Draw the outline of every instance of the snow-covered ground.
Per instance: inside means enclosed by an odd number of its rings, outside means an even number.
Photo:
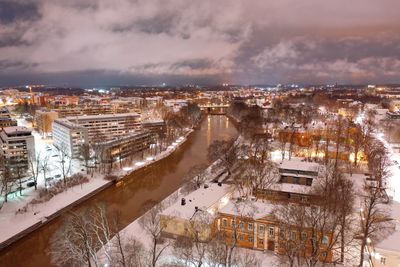
[[[376,132],[375,137],[382,142],[387,150],[389,155],[388,156],[390,160],[392,160],[393,163],[389,168],[390,173],[388,179],[388,189],[387,193],[391,196],[398,202],[400,202],[400,192],[396,192],[396,189],[400,189],[400,154],[395,152],[391,145],[390,144],[385,138],[384,134],[382,133],[377,133]]]
[[[103,175],[96,173],[91,177],[89,177],[89,182],[78,186],[73,187],[53,197],[48,202],[32,205],[28,205],[28,210],[22,214],[17,212],[24,208],[30,202],[37,197],[38,193],[33,187],[25,189],[21,197],[17,191],[14,195],[9,195],[9,201],[5,203],[0,211],[0,244],[38,223],[45,222],[47,218],[53,214],[93,192],[110,182],[103,179]],[[33,134],[35,138],[35,146],[36,152],[42,155],[49,154],[49,162],[50,170],[45,177],[52,177],[61,173],[57,166],[59,166],[54,148],[50,139],[42,139],[40,134],[34,131]],[[128,174],[153,162],[166,157],[176,150],[180,145],[186,141],[186,137],[193,131],[191,129],[186,135],[178,139],[164,151],[154,157],[150,157],[143,161],[133,162],[130,167],[126,167],[121,170],[117,170],[112,174],[120,177]],[[81,161],[76,160],[72,160],[72,165],[70,175],[75,174],[80,172],[85,175],[82,171]],[[38,178],[38,188],[45,188],[45,182],[42,173]],[[32,126],[22,119],[18,121],[19,125],[28,127]]]

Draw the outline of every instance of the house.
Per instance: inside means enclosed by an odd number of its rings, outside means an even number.
[[[213,183],[207,186],[207,184],[186,196],[180,199],[161,213],[161,223],[164,223],[163,235],[175,238],[182,236],[189,236],[191,228],[195,224],[202,229],[203,229],[200,235],[203,239],[209,238],[212,233],[214,223],[213,219],[218,210],[229,202],[228,201],[232,194],[232,189],[230,185],[218,183]]]

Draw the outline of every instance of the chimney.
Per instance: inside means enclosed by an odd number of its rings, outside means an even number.
[[[218,182],[218,186],[222,187],[220,186],[222,186],[222,183],[220,182]]]
[[[182,198],[181,200],[181,204],[183,207],[186,203],[186,202],[185,198]]]

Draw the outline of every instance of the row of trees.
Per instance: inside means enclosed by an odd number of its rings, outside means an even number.
[[[325,170],[321,176],[321,183],[313,187],[311,194],[320,196],[317,205],[306,206],[292,203],[280,203],[274,214],[281,219],[283,232],[295,230],[297,236],[307,229],[314,229],[311,234],[312,238],[292,240],[290,233],[282,235],[286,259],[290,266],[315,266],[324,261],[328,255],[327,251],[332,251],[334,256],[333,261],[338,263],[350,260],[360,260],[360,266],[364,263],[365,249],[369,241],[374,242],[385,236],[390,228],[389,217],[384,205],[389,201],[386,192],[386,180],[389,174],[388,169],[390,162],[387,156],[387,152],[383,144],[373,137],[373,113],[368,113],[366,119],[361,123],[355,123],[351,118],[337,117],[333,124],[326,125],[325,138],[316,136],[311,139],[310,147],[313,146],[315,151],[326,151],[322,162]],[[218,160],[226,168],[229,173],[234,173],[231,180],[242,196],[253,196],[257,189],[267,188],[277,181],[276,167],[269,157],[271,145],[267,140],[267,136],[260,138],[248,132],[244,136],[247,140],[240,145],[233,140],[227,141],[220,141],[210,147],[209,156],[211,160]],[[360,194],[355,191],[351,177],[345,177],[344,172],[352,174],[353,167],[358,167],[358,160],[360,152],[364,152],[364,158],[367,162],[372,182],[365,183]],[[282,150],[289,149],[293,154],[294,146],[293,138],[280,140]],[[342,150],[349,154],[354,152],[354,161],[342,160],[339,156]],[[256,123],[247,120],[245,125],[258,124],[262,121],[254,112],[248,112]],[[361,198],[361,217],[354,206],[356,196]],[[323,243],[323,236],[329,236],[331,241],[327,244]],[[296,130],[293,123],[289,131],[293,137]],[[329,158],[328,147],[335,149]],[[359,252],[354,255],[354,249]]]

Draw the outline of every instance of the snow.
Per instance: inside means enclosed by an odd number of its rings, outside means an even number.
[[[207,210],[211,213],[213,208],[219,208],[226,204],[231,194],[232,190],[230,185],[223,184],[222,183],[220,187],[217,183],[212,183],[206,189],[204,186],[186,196],[185,198],[186,204],[181,206],[181,198],[175,203],[162,212],[163,215],[171,216],[189,220],[195,212],[195,207],[203,211]]]
[[[277,205],[270,202],[254,201],[250,200],[246,200],[238,201],[231,199],[224,207],[219,210],[220,213],[232,215],[237,216],[245,216],[243,217],[249,216],[255,219],[259,219],[264,217],[270,215],[273,210]]]
[[[50,216],[58,211],[83,197],[93,192],[102,186],[103,186],[109,182],[99,177],[94,177],[88,183],[68,189],[68,190],[57,195],[52,198],[47,202],[34,205],[29,205],[28,212],[16,215],[16,211],[23,208],[28,202],[35,198],[37,192],[30,188],[30,192],[24,192],[24,196],[19,196],[6,203],[1,210],[0,223],[0,242],[3,242],[24,230],[36,224],[46,220]]]
[[[298,160],[292,159],[294,160],[285,160],[280,164],[279,168],[284,172],[284,170],[295,170],[311,172],[318,172],[319,165],[318,163],[310,162],[306,162]]]
[[[400,202],[396,201],[392,201],[390,205],[390,217],[394,220],[392,221],[394,228],[394,232],[384,239],[376,244],[375,243],[375,248],[384,250],[400,252],[400,248],[399,244],[400,240]]]

